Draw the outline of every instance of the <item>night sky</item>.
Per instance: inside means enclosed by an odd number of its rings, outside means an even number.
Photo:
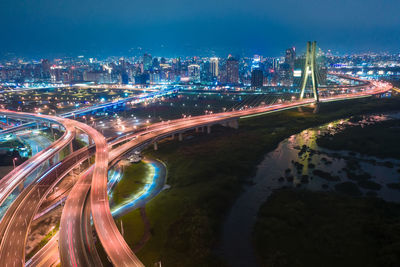
[[[224,56],[229,53],[244,54],[260,53],[269,56],[279,56],[286,47],[295,46],[304,47],[307,40],[317,40],[321,48],[341,52],[385,51],[400,52],[400,0],[394,0],[215,0],[113,0],[0,0],[1,37],[0,42],[0,54],[11,52],[26,55],[62,54],[113,55],[141,53],[147,51],[159,56],[192,55],[205,55],[214,54]],[[140,46],[144,50],[136,50]]]

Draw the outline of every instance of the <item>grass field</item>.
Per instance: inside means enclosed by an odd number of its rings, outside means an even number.
[[[260,209],[254,233],[254,239],[261,266],[370,266],[400,266],[400,205],[373,198],[356,198],[330,192],[313,192],[290,189],[283,189],[274,192],[268,200]]]
[[[143,187],[146,182],[146,178],[149,172],[149,168],[146,163],[142,162],[138,163],[123,167],[123,177],[120,182],[116,185],[113,191],[113,202],[118,205],[122,203],[126,199],[130,196],[142,190]]]
[[[388,157],[400,159],[400,145],[398,145],[400,136],[400,120],[387,120],[389,121],[377,122],[371,125],[361,126],[346,127],[346,129],[333,135],[327,135],[319,137],[317,140],[317,145],[333,150],[349,150],[363,154],[383,158],[388,158]]]

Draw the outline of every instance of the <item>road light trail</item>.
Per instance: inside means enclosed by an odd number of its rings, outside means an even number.
[[[20,165],[0,180],[0,207],[6,199],[17,186],[31,173],[42,164],[50,159],[57,154],[71,142],[75,136],[75,129],[71,123],[62,118],[55,117],[43,115],[39,115],[26,113],[21,113],[0,109],[0,114],[11,116],[22,117],[30,119],[46,120],[48,122],[60,124],[66,129],[62,137],[52,144],[52,145],[38,153]]]
[[[96,146],[96,160],[93,171],[93,177],[91,183],[92,190],[90,196],[94,223],[97,233],[104,248],[114,265],[119,266],[143,266],[132,252],[119,232],[111,215],[108,201],[107,188],[107,173],[109,157],[107,143],[102,135],[92,128],[84,124],[77,122],[72,122],[73,126],[85,131],[94,141]],[[139,135],[137,139],[130,141],[114,150],[110,156],[110,160],[116,160],[133,148],[143,147],[172,134],[181,132],[198,127],[207,126],[218,123],[223,123],[229,120],[284,110],[287,109],[312,104],[313,100],[302,100],[293,102],[236,111],[186,118],[166,123],[161,123],[154,127],[149,131],[144,132]],[[375,90],[350,94],[342,96],[338,96],[321,99],[323,102],[334,101],[363,97],[367,97],[374,94],[383,93],[390,89],[391,86],[375,82]],[[20,245],[19,239],[16,246]]]

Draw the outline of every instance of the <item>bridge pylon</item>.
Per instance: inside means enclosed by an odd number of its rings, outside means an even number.
[[[302,77],[301,90],[300,99],[304,99],[305,90],[309,76],[311,76],[311,80],[312,84],[314,98],[316,102],[319,102],[317,73],[316,56],[316,41],[310,42],[311,41],[307,42],[307,48],[305,62],[304,67],[302,71]]]

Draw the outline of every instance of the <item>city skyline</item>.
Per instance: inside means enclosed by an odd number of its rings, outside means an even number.
[[[400,266],[400,15],[400,0],[282,0],[278,1],[258,0],[147,0],[0,0],[0,45],[0,266],[29,267],[84,267],[89,266],[146,267],[203,266],[207,267],[376,266]]]
[[[395,13],[400,7],[400,3],[392,0],[387,0],[378,2],[372,0],[347,2],[342,0],[321,2],[310,0],[298,2],[290,0],[260,3],[254,0],[243,3],[239,1],[221,1],[214,3],[209,0],[195,3],[176,0],[167,2],[154,1],[146,3],[127,1],[119,1],[109,5],[104,1],[64,1],[58,2],[48,1],[15,3],[15,1],[5,0],[0,5],[0,21],[5,26],[2,36],[3,41],[0,45],[1,57],[11,52],[19,56],[34,56],[51,57],[83,54],[89,56],[131,55],[149,52],[156,56],[191,56],[195,55],[224,56],[229,52],[236,55],[261,54],[268,56],[280,56],[282,47],[300,46],[309,40],[318,40],[321,47],[343,54],[348,53],[374,51],[398,52],[400,39],[399,18]]]

